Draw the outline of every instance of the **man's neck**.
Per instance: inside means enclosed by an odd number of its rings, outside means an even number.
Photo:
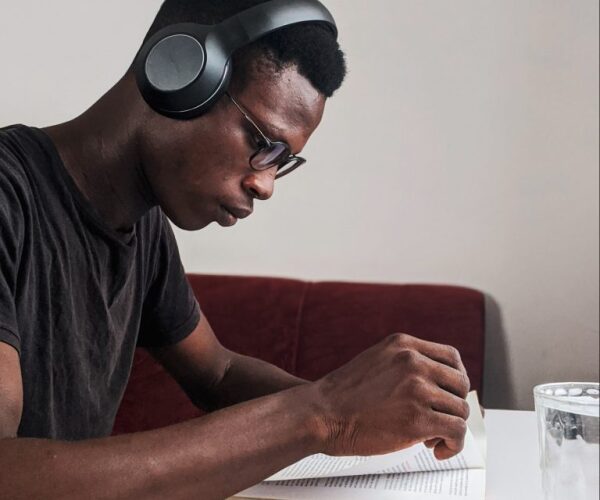
[[[134,109],[140,100],[133,78],[129,75],[124,78],[85,113],[71,121],[44,129],[55,144],[67,170],[82,193],[108,225],[117,231],[128,231],[140,217],[157,203],[145,178],[138,148],[138,136],[141,132],[142,115],[144,111]]]

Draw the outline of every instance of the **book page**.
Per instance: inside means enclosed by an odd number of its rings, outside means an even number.
[[[235,498],[291,500],[458,500],[484,500],[485,492],[485,469],[461,469],[448,471],[368,475],[286,481],[264,482],[241,493]]]
[[[448,460],[439,461],[433,456],[433,451],[420,444],[401,451],[379,456],[365,457],[332,457],[322,454],[310,456],[286,468],[265,480],[268,481],[275,481],[346,476],[392,473],[423,472],[461,469],[470,468],[484,468],[485,464],[474,437],[468,429],[463,451],[458,455]]]

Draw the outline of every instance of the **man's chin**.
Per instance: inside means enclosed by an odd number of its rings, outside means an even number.
[[[197,231],[202,229],[210,225],[213,221],[204,222],[202,221],[184,221],[172,218],[169,220],[178,228],[185,231]]]
[[[231,227],[237,224],[237,219],[233,219],[231,220],[226,221],[228,222],[220,221],[221,220],[214,221],[220,226],[226,228]]]
[[[167,215],[172,223],[177,227],[185,231],[198,231],[208,226],[214,222],[215,223],[222,227],[233,227],[239,220],[225,209],[221,209],[215,216],[214,214],[209,218],[201,219],[183,218]]]
[[[178,223],[175,221],[170,221],[177,227],[182,230],[191,232],[200,230],[206,228],[214,223],[221,227],[226,228],[234,226],[237,222],[237,218],[236,220],[227,222],[218,220],[209,221],[208,223]]]

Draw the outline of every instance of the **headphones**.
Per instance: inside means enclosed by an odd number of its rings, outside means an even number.
[[[331,13],[317,0],[270,0],[239,13],[215,25],[203,25],[192,23],[182,23],[169,26],[159,31],[145,42],[134,60],[133,67],[138,87],[145,101],[157,112],[165,116],[177,119],[192,119],[205,113],[227,90],[232,74],[231,56],[236,50],[253,42],[263,36],[290,25],[311,22],[324,23],[337,39],[337,28]]]

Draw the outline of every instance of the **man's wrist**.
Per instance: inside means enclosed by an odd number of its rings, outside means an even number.
[[[328,446],[331,441],[331,431],[326,422],[324,407],[321,400],[321,396],[316,383],[312,382],[309,382],[290,389],[284,392],[289,394],[294,402],[294,405],[303,416],[305,431],[310,443],[311,453],[321,453],[328,448]]]

